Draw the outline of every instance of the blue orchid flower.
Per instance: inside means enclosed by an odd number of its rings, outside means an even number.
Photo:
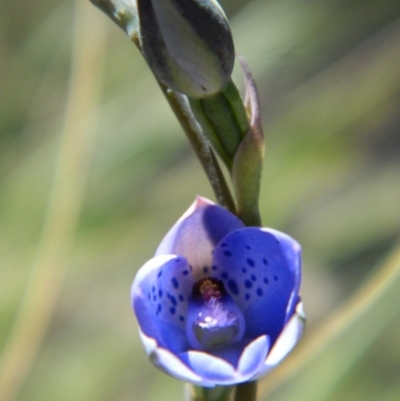
[[[165,236],[158,248],[154,257],[139,270],[133,283],[131,295],[133,307],[137,317],[141,339],[150,358],[154,365],[173,377],[201,386],[230,385],[256,379],[270,371],[293,349],[303,333],[305,319],[299,294],[301,275],[301,249],[299,244],[286,234],[267,228],[247,227],[232,213],[204,198],[198,197],[194,203]]]

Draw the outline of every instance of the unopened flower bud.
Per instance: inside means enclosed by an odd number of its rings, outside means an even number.
[[[193,98],[201,98],[217,93],[227,84],[230,79],[234,63],[234,47],[231,32],[225,15],[222,9],[215,0],[137,0],[140,30],[139,35],[140,43],[143,54],[156,77],[161,83],[174,90]]]

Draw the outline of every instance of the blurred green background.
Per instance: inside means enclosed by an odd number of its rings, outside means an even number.
[[[182,384],[154,369],[142,350],[129,300],[130,285],[138,268],[152,255],[162,236],[199,194],[214,199],[207,180],[141,56],[121,31],[88,1],[40,0],[0,1],[0,391],[5,401],[112,400],[182,400]],[[231,21],[237,52],[245,57],[256,78],[261,98],[267,147],[260,207],[265,225],[285,231],[299,240],[304,249],[304,278],[302,292],[309,325],[302,345],[286,363],[292,368],[288,377],[284,365],[278,376],[264,378],[260,387],[261,398],[272,401],[399,400],[400,388],[400,280],[396,272],[383,292],[358,305],[365,306],[363,313],[349,316],[338,333],[329,323],[331,314],[344,305],[340,316],[346,315],[347,301],[375,273],[383,257],[394,247],[400,234],[400,2],[396,0],[220,0]],[[235,71],[236,81],[242,87],[240,71]],[[302,363],[298,356],[311,356]],[[393,272],[400,266],[398,258]]]

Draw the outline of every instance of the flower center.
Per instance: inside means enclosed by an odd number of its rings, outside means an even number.
[[[245,323],[243,315],[225,289],[222,281],[212,278],[203,278],[194,284],[191,297],[190,296],[186,328],[186,332],[189,343],[194,349],[203,350],[210,350],[222,348],[237,343],[242,339],[245,328]]]

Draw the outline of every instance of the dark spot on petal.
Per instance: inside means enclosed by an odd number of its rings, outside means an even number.
[[[277,239],[276,238],[276,243],[280,244],[280,241]]]
[[[265,284],[269,284],[269,282],[268,278],[264,278],[263,280]]]
[[[226,243],[223,243],[219,246],[224,247],[225,247],[229,244]]]
[[[182,275],[186,276],[187,274],[188,276],[189,272],[188,270],[184,270],[182,273]]]
[[[185,301],[184,300],[184,297],[181,293],[179,296],[180,297],[178,297],[181,302]]]
[[[251,275],[251,280],[255,282],[256,281],[256,277],[253,273],[253,275]]]
[[[246,288],[249,289],[253,286],[252,282],[249,280],[245,280],[245,281],[244,283]]]
[[[156,290],[155,286],[152,286],[152,292],[155,292]]]
[[[153,301],[156,301],[157,300],[157,296],[155,294],[153,297]]]
[[[251,250],[251,247],[248,245],[247,245],[244,247],[248,250]]]
[[[181,258],[178,258],[174,260],[176,261],[174,262],[179,263],[181,260]]]
[[[176,310],[176,308],[174,307],[172,307],[169,309],[171,314],[175,314]]]
[[[245,294],[245,299],[248,300],[250,299],[250,294],[248,293]]]
[[[224,279],[228,279],[229,276],[227,272],[223,272],[221,275],[222,278]]]
[[[253,259],[249,258],[245,261],[247,261],[247,263],[250,267],[254,267],[255,265],[255,263]]]
[[[171,280],[172,283],[174,288],[176,289],[180,286],[179,285],[178,281],[174,276]]]
[[[162,289],[159,289],[158,294],[160,298],[162,297],[163,293]]]
[[[175,306],[177,305],[177,301],[175,297],[172,295],[168,293],[167,292],[167,296],[171,303]]]
[[[274,279],[276,281],[278,281],[278,278],[275,274]]]
[[[263,294],[263,290],[261,288],[257,288],[257,295],[261,297]]]
[[[208,267],[204,266],[206,267],[203,267],[203,271],[205,274],[208,273]]]
[[[239,293],[239,289],[235,280],[230,279],[227,283],[228,287],[231,291],[233,294],[238,295]]]
[[[149,292],[148,296],[148,300],[152,299],[151,298],[151,294]]]
[[[229,251],[224,251],[224,255],[228,257],[231,257],[232,255],[233,254]]]
[[[182,323],[184,321],[184,317],[181,315],[179,318],[179,319]]]
[[[159,303],[157,307],[157,312],[160,313],[162,309],[162,307],[160,303]]]
[[[160,270],[157,275],[158,278],[160,278],[163,272],[161,271],[163,270]]]
[[[213,265],[211,269],[214,271],[215,271],[219,268],[215,265]]]
[[[263,263],[266,265],[268,265],[268,260],[265,258],[263,258]]]

